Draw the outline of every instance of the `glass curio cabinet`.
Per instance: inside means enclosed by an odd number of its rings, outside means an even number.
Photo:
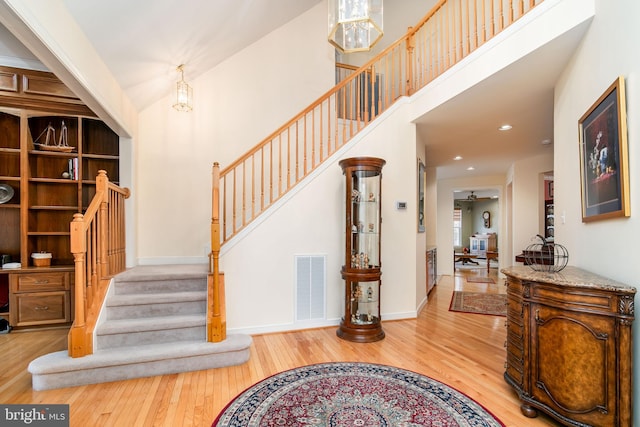
[[[345,217],[345,258],[342,270],[342,276],[345,282],[345,293],[344,316],[337,331],[338,337],[355,342],[371,342],[383,339],[385,335],[381,325],[380,308],[381,264],[380,255],[381,233],[381,172],[386,160],[370,157],[358,157],[343,160],[339,162],[345,176]]]

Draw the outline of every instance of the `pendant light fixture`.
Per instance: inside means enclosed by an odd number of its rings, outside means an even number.
[[[328,0],[329,10],[328,14],[329,34],[329,42],[344,53],[370,50],[383,36],[383,0]]]
[[[183,111],[187,112],[192,111],[193,107],[193,95],[192,88],[185,82],[184,77],[184,64],[179,65],[176,70],[180,73],[180,79],[177,83],[176,103],[173,106],[173,108],[179,111]]]

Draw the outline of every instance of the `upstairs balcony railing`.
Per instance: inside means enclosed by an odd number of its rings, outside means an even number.
[[[406,34],[360,68],[337,65],[338,84],[237,160],[222,170],[219,178],[220,219],[220,239],[223,244],[236,235],[258,216],[283,196],[402,96],[409,96],[429,83],[531,10],[544,0],[442,0],[414,27],[409,29]]]

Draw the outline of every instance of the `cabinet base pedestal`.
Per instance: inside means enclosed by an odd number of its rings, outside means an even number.
[[[348,327],[342,321],[339,328],[336,332],[336,335],[340,338],[349,341],[361,343],[366,343],[378,341],[384,339],[385,335],[380,324],[367,327],[357,328],[359,327]]]
[[[525,403],[523,403],[520,408],[522,414],[529,418],[535,418],[538,416],[538,412],[536,409],[529,405]]]

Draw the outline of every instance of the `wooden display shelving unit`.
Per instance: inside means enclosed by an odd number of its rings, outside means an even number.
[[[95,178],[99,170],[106,170],[110,180],[117,183],[119,179],[119,136],[98,119],[52,74],[4,67],[0,67],[0,185],[9,186],[14,196],[0,205],[0,254],[9,256],[11,262],[21,264],[20,268],[0,268],[0,306],[9,298],[9,311],[0,312],[0,316],[8,319],[13,327],[57,323],[68,323],[72,320],[70,316],[73,269],[73,259],[70,249],[70,223],[75,213],[84,212],[95,192]],[[67,152],[42,149],[43,135],[49,125],[53,126],[56,138],[51,138],[48,144],[53,145],[59,141],[64,122],[67,145],[74,148]],[[53,254],[50,268],[33,266],[31,253],[46,252]],[[35,316],[26,315],[24,310],[34,310]]]
[[[380,247],[381,232],[381,172],[386,160],[369,157],[357,157],[343,160],[339,162],[345,176],[346,184],[345,212],[346,216],[345,243],[345,262],[341,271],[345,284],[345,310],[337,335],[343,339],[356,342],[373,342],[383,339],[385,335],[381,325],[380,306],[381,272]]]

